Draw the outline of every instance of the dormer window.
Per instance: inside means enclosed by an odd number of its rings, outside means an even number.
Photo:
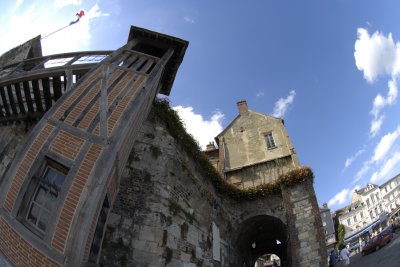
[[[272,149],[277,147],[276,146],[272,132],[270,132],[266,134],[265,137],[266,142],[267,146],[268,149]]]

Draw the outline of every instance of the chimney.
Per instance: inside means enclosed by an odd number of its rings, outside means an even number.
[[[211,141],[208,145],[207,143],[206,150],[206,151],[215,150],[215,147],[214,142]]]
[[[246,100],[242,100],[242,101],[237,102],[237,106],[239,111],[239,114],[242,115],[246,114],[248,112],[248,108]]]
[[[327,203],[323,203],[322,207],[326,209],[328,209],[328,207]]]

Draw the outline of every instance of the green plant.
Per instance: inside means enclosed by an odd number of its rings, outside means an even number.
[[[343,224],[339,224],[337,231],[337,235],[338,241],[337,246],[338,248],[343,245],[344,245],[344,239],[345,233],[345,229]]]

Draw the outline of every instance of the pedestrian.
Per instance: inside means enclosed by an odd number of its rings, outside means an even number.
[[[344,260],[344,265],[345,267],[349,266],[350,263],[349,252],[346,246],[342,245],[342,248],[340,252],[340,256],[342,260],[343,262]]]
[[[338,261],[338,256],[335,250],[331,250],[330,256],[329,259],[329,267],[334,267],[335,265]]]

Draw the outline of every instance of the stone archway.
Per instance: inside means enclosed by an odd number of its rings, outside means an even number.
[[[239,262],[239,266],[249,267],[254,265],[255,261],[261,256],[265,254],[276,254],[281,260],[281,266],[288,266],[288,252],[288,237],[286,225],[279,219],[275,217],[267,215],[259,215],[250,218],[242,222],[239,227],[236,240],[237,258]]]

